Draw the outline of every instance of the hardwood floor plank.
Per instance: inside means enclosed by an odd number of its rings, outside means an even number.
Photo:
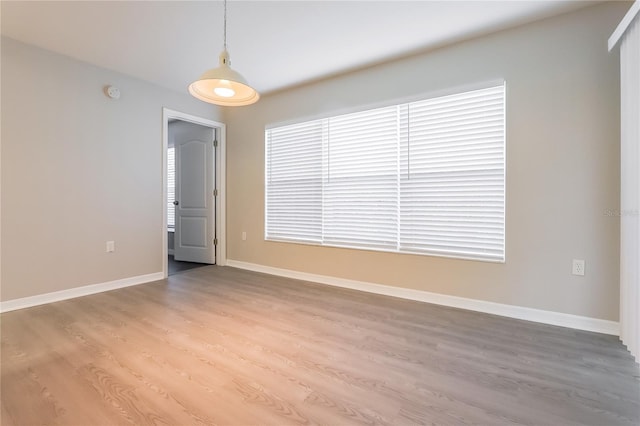
[[[2,336],[1,419],[3,425],[59,424],[64,425],[218,425],[353,424],[414,425],[421,424],[640,425],[640,370],[620,342],[614,337],[371,294],[229,268],[208,266],[173,275],[170,279],[0,315]]]

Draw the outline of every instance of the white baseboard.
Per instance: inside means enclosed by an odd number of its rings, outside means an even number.
[[[390,286],[290,270],[227,259],[227,266],[290,278],[319,283],[334,286],[429,303],[475,311],[513,318],[558,326],[619,336],[619,323],[612,321],[517,306],[423,291]]]
[[[26,308],[84,296],[121,288],[137,285],[164,279],[164,273],[158,272],[108,282],[90,285],[59,291],[38,295],[0,302],[0,313]]]

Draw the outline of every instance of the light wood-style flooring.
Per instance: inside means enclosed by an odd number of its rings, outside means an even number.
[[[7,313],[1,315],[1,425],[273,425],[308,424],[337,425],[367,424],[414,425],[423,424],[640,425],[640,369],[616,337],[533,323],[286,279],[226,267],[208,266],[177,274],[163,281]]]

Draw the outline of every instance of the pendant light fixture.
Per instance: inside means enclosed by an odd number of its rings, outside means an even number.
[[[189,91],[191,95],[205,102],[223,106],[241,106],[253,104],[258,101],[259,95],[257,91],[250,86],[248,84],[242,75],[230,68],[230,58],[227,49],[227,0],[224,0],[224,48],[219,57],[219,67],[207,71],[197,80],[189,85]]]

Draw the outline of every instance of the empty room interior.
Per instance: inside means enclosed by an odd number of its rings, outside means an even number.
[[[420,424],[640,425],[640,1],[595,1],[7,1],[0,2],[1,23],[0,70],[0,322],[1,332],[0,423],[4,425],[285,425]]]

